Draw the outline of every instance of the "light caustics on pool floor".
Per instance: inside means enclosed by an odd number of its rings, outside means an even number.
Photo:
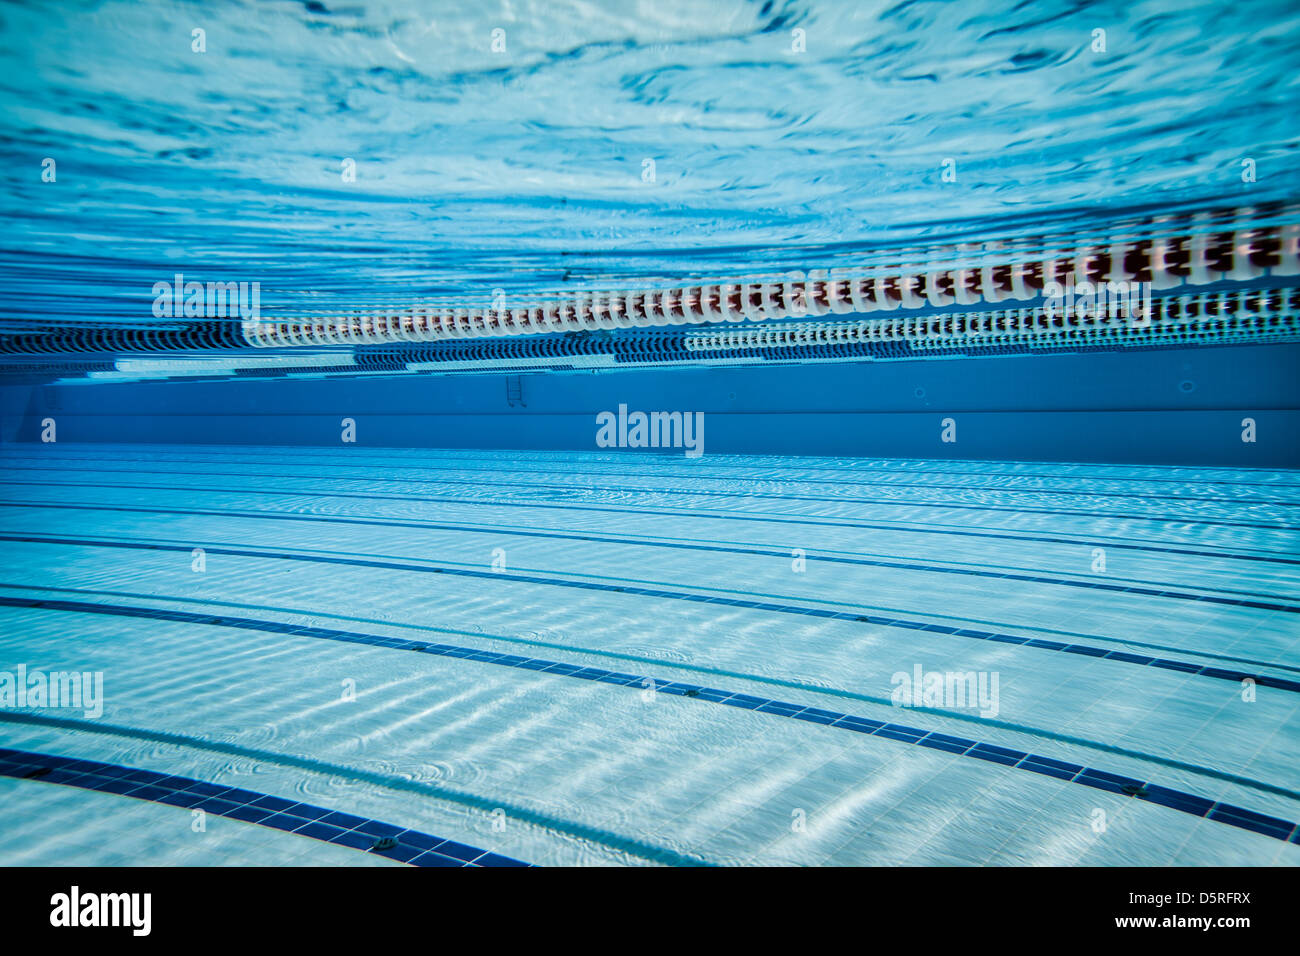
[[[10,825],[0,835],[0,863],[372,864],[1293,864],[1300,860],[1300,556],[1297,545],[1300,475],[1281,471],[881,460],[422,450],[87,446],[10,446],[0,454],[0,670],[103,672],[103,715],[34,706],[0,708],[0,790]],[[895,675],[972,672],[998,678],[995,707],[894,707]]]

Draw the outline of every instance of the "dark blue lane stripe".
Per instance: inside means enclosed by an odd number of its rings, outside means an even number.
[[[829,472],[835,475],[846,473],[918,476],[943,475],[983,478],[1038,478],[1069,480],[1168,482],[1266,488],[1300,488],[1300,483],[1189,478],[1181,475],[1174,477],[1071,474],[1047,474],[1038,472],[953,470],[925,467],[906,468],[907,464],[926,466],[936,464],[936,460],[847,458],[829,468],[800,462],[799,469],[806,472]],[[253,451],[235,453],[226,451],[188,452],[189,458],[176,454],[141,456],[138,445],[126,446],[136,451],[133,455],[117,452],[107,455],[75,457],[65,449],[45,445],[41,451],[56,451],[60,454],[16,454],[19,445],[0,452],[0,461],[17,459],[47,463],[121,461],[217,464],[268,460],[273,464],[295,464],[299,461],[332,463],[337,461],[337,454],[327,457],[285,454],[279,449],[274,457],[256,455]],[[351,449],[347,458],[389,464],[396,462],[463,461],[491,464],[502,460],[547,463],[585,463],[589,461],[613,465],[628,461],[629,453],[616,456],[581,453],[582,459],[562,453],[552,456],[512,452],[509,458],[465,455],[439,455],[419,457],[401,454],[379,455]],[[638,456],[637,465],[674,466],[679,456],[669,453],[630,453]],[[707,467],[753,470],[780,466],[718,460],[737,456],[711,456]],[[1278,472],[1286,469],[1231,468],[1235,473]],[[963,459],[964,463],[1005,466],[1007,461]],[[755,475],[724,476],[734,480],[767,480]],[[1116,467],[1081,463],[1060,463],[1072,467]],[[688,473],[668,473],[660,477],[694,477]],[[1145,465],[1136,467],[1153,470],[1162,466]],[[1167,470],[1177,470],[1179,466],[1163,466]],[[424,467],[417,463],[408,467]],[[229,448],[233,446],[203,446]],[[1209,469],[1220,472],[1227,469]]]
[[[347,517],[279,512],[201,509],[149,508],[112,505],[46,503],[35,504],[0,502],[0,508],[52,509],[169,515],[210,516],[229,518],[405,528],[420,530],[440,530],[504,536],[584,541],[681,550],[772,557],[789,560],[790,552],[758,547],[732,547],[571,532],[506,529],[477,525]],[[1113,583],[975,568],[956,568],[906,561],[841,557],[809,552],[808,558],[817,562],[980,577],[1124,593],[1145,596],[1223,604],[1288,613],[1300,613],[1300,605],[1250,598],[1233,598],[1133,584]]]
[[[1014,733],[1045,738],[1064,746],[1084,748],[1254,790],[1300,802],[1300,793],[1282,786],[1162,756],[1055,731],[947,710],[937,712],[946,721],[983,725]],[[664,664],[665,660],[572,644],[557,644],[478,629],[473,631],[399,623],[400,630],[421,635],[444,634],[453,640],[460,636],[509,644],[532,654],[534,650],[629,662],[629,666],[653,666]],[[672,669],[708,675],[708,679],[733,679],[882,706],[892,706],[890,699],[860,694],[825,685],[680,662],[671,662]],[[40,592],[72,595],[75,600],[90,594],[100,599],[145,600],[183,605],[196,604],[190,597],[155,593],[51,587],[34,588],[0,581],[0,592]],[[314,617],[315,611],[285,606],[205,601],[201,602],[204,608],[234,609],[235,613],[273,612],[299,619]],[[394,621],[330,613],[327,617],[343,626],[365,625],[387,628],[394,625]],[[57,718],[26,713],[22,721],[73,730],[84,729],[73,720],[64,724]],[[214,747],[210,741],[200,744],[191,738],[172,740],[168,735],[155,733],[148,739],[188,747]],[[220,752],[256,760],[272,759],[264,753],[231,749]],[[102,720],[94,720],[93,727],[97,733],[112,732]],[[0,722],[18,719],[16,713],[0,710]],[[144,739],[138,727],[127,731],[135,739]],[[319,772],[337,774],[339,768],[327,767]],[[553,820],[539,822],[555,830],[556,825]],[[683,860],[661,860],[672,865],[681,865]],[[390,777],[379,785],[393,787]],[[698,860],[684,860],[688,865],[697,865]],[[597,842],[609,842],[597,836]]]
[[[469,647],[237,617],[84,602],[46,601],[0,597],[0,605],[95,613],[229,627],[418,652],[620,686],[646,688],[663,693],[829,726],[992,762],[1136,798],[1282,840],[1300,843],[1300,827],[1295,823],[1140,780],[974,740],[785,701],[678,682],[543,659],[494,652]]]
[[[109,793],[205,812],[375,854],[417,866],[444,867],[522,867],[530,864],[428,833],[249,790],[205,782],[191,778],[96,761],[0,747],[0,775]]]
[[[876,489],[915,488],[1027,495],[1055,495],[1093,498],[1150,499],[1165,502],[1208,502],[1233,505],[1271,505],[1300,508],[1300,499],[1234,498],[1171,494],[1077,490],[1069,488],[1031,488],[924,481],[864,480],[841,477],[814,479],[756,475],[738,476],[703,473],[701,469],[689,474],[675,474],[650,471],[611,471],[588,468],[578,471],[546,469],[558,476],[571,475],[576,478],[595,476],[622,478],[680,479],[684,481],[757,482],[791,485],[814,485],[861,486]],[[174,468],[164,472],[156,468],[128,467],[99,468],[106,474],[126,474],[139,473],[180,475],[193,474],[235,476],[243,472],[211,472],[175,470],[175,465],[286,465],[303,468],[321,465],[343,469],[365,470],[366,465],[314,460],[300,464],[292,461],[198,461],[167,458],[150,464],[166,464]],[[427,479],[387,478],[377,480],[441,482],[438,472],[536,475],[539,469],[516,467],[514,459],[502,459],[504,464],[478,468],[456,465],[408,464],[399,459],[384,459],[385,469],[433,472],[435,476]],[[249,473],[255,477],[298,478],[327,481],[374,480],[374,475],[314,475],[300,473],[289,474]],[[37,465],[3,465],[13,471],[97,470],[77,466],[62,469],[44,463]],[[135,460],[122,458],[105,458],[92,462],[101,466],[126,464]],[[925,478],[934,473],[920,472],[909,476]],[[1121,482],[1125,479],[1102,479]],[[931,502],[911,502],[925,505]]]
[[[300,491],[283,489],[209,486],[198,488],[156,484],[72,482],[47,482],[0,479],[0,485],[135,490],[297,497],[412,503],[448,504],[477,507],[541,509],[621,515],[642,515],[660,518],[685,518],[887,531],[902,534],[926,534],[1024,542],[1088,546],[1101,544],[1110,549],[1295,565],[1300,565],[1300,559],[1276,555],[1260,555],[1151,544],[1135,544],[1108,540],[1105,535],[1075,538],[1029,534],[963,530],[937,525],[913,526],[832,520],[824,516],[807,516],[735,512],[609,507],[590,504],[562,503],[547,498],[510,500],[506,498],[489,499],[356,493],[330,490]]]
[[[239,549],[190,543],[184,545],[68,538],[53,536],[0,534],[1,541],[189,553],[195,547],[203,547],[208,554],[284,560],[424,573],[436,573],[487,580],[544,585],[641,596],[872,624],[975,640],[985,640],[1136,665],[1175,670],[1191,675],[1239,683],[1248,678],[1257,685],[1300,694],[1300,681],[1242,671],[1088,645],[1042,639],[915,620],[867,614],[660,589],[567,580],[559,578],[428,565],[258,549]],[[50,607],[71,602],[27,602]],[[1,605],[18,599],[0,599]]]
[[[740,498],[770,500],[894,506],[908,508],[1047,515],[1143,521],[1271,530],[1300,530],[1300,525],[1280,523],[1253,523],[1195,517],[1114,512],[917,501],[913,499],[821,496],[751,492],[629,486],[579,486],[550,482],[515,482],[502,488],[516,494],[521,488],[572,494],[664,494],[685,497]],[[362,481],[432,486],[465,485],[478,488],[498,486],[481,480],[439,477],[422,480],[373,477],[365,478],[339,478],[230,472],[161,472],[171,477],[182,478],[190,476],[281,479],[285,480]],[[6,482],[12,484],[34,484],[51,488],[71,483],[44,481],[15,481]],[[101,481],[94,487],[132,487],[126,483]],[[102,470],[99,475],[130,474],[129,472]],[[205,490],[201,485],[189,490]],[[1287,507],[1300,507],[1299,503]],[[95,469],[79,469],[91,472]]]

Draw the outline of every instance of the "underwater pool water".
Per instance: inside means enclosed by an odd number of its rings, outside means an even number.
[[[960,3],[826,0],[435,2],[198,4],[125,0],[98,4],[8,5],[0,12],[0,162],[16,171],[0,193],[0,312],[12,328],[47,319],[130,322],[148,317],[153,285],[180,272],[201,280],[259,281],[267,317],[450,297],[487,305],[497,288],[510,295],[855,265],[878,250],[921,242],[1027,238],[1063,230],[1083,245],[1109,234],[1109,221],[1136,213],[1165,216],[1205,207],[1259,206],[1295,199],[1295,68],[1300,59],[1300,10],[1286,0],[1240,4],[1151,0],[1120,4],[994,0]],[[56,182],[41,181],[44,159],[56,161]],[[1253,161],[1253,182],[1243,182],[1243,158]]]
[[[1294,865],[1300,861],[1300,389],[1300,148],[1300,9],[1285,0],[1110,3],[584,0],[185,3],[0,5],[0,385],[0,865]],[[1063,316],[1053,282],[1089,306]],[[668,430],[636,438],[635,415]]]

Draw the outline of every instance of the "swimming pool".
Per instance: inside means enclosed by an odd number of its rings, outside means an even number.
[[[435,836],[464,857],[536,864],[1293,864],[1298,849],[1296,590],[1294,473],[1255,470],[715,456],[696,461],[622,453],[522,453],[64,445],[5,450],[0,597],[6,667],[103,673],[101,710],[0,710],[6,755],[5,802],[31,824],[5,834],[6,863],[377,863],[457,860],[426,846]],[[898,697],[917,674],[977,674],[969,699]],[[99,762],[105,768],[42,764],[28,753]],[[191,832],[193,808],[209,809],[205,832]],[[372,849],[400,828],[394,848]],[[188,791],[172,777],[212,785]]]
[[[1300,12],[1293,3],[760,0],[189,4],[112,0],[0,8],[0,224],[0,807],[0,865],[614,866],[1295,865],[1300,862],[1300,165]]]

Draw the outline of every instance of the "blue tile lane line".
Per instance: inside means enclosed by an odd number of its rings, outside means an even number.
[[[1300,488],[1300,485],[1151,478],[1100,478],[1093,476],[960,472],[938,470],[875,472],[858,468],[832,469],[833,477],[803,478],[781,478],[763,474],[749,475],[722,474],[693,468],[687,473],[657,471],[645,469],[603,471],[587,466],[579,472],[553,468],[553,474],[629,478],[658,478],[739,483],[748,481],[782,484],[860,486],[875,489],[911,488],[1104,498],[1169,500],[1233,504],[1300,505],[1300,498],[1270,499],[1140,493],[1135,491],[1083,490],[1068,486],[1081,479],[1099,481],[1176,481],[1181,484],[1222,485],[1271,491]],[[157,465],[267,466],[310,467],[317,465],[365,470],[366,464],[339,465],[337,461],[317,458],[261,459],[244,457],[234,460],[169,456],[150,459],[128,456],[79,458],[70,456],[52,457],[10,454],[0,457],[10,471],[96,470],[95,466],[149,462],[150,468],[131,467],[102,469],[105,474],[247,474],[239,472],[162,471]],[[398,470],[431,472],[435,477],[415,480],[438,481],[440,472],[537,475],[538,468],[457,465],[444,462],[480,462],[484,460],[460,457],[415,460],[401,457],[381,457],[384,466]],[[1066,482],[1067,487],[1034,487],[934,482],[937,475],[999,479],[1033,477]],[[366,479],[366,475],[326,475],[295,473],[250,473],[251,477],[300,478],[325,481]],[[554,464],[556,460],[510,459],[509,464]],[[868,481],[844,477],[849,473],[873,476]],[[900,477],[924,478],[929,481],[898,481]],[[13,465],[15,461],[36,462],[32,465]],[[727,467],[725,463],[711,462],[713,468]],[[618,465],[610,461],[599,461],[604,465]],[[350,463],[358,457],[349,453]],[[825,469],[804,469],[813,472]]]
[[[205,812],[375,854],[416,866],[437,867],[526,867],[530,864],[440,837],[375,820],[248,790],[108,763],[0,747],[0,775],[109,793]]]
[[[1139,544],[1106,539],[1094,540],[1026,533],[1005,533],[983,530],[962,530],[947,526],[900,523],[888,524],[835,520],[827,516],[670,509],[648,509],[625,506],[605,507],[595,504],[560,503],[545,498],[523,499],[519,497],[471,498],[353,493],[338,491],[257,488],[253,493],[264,496],[321,498],[408,503],[412,502],[575,512],[693,518],[728,521],[888,531],[905,534],[920,534],[1080,546],[1102,543],[1108,549],[1219,558],[1300,566],[1300,559],[1274,554],[1252,554],[1240,552],[1197,549],[1184,546],[1160,545],[1153,542]],[[128,489],[135,490],[250,494],[249,488],[207,486],[195,489],[167,485],[88,482],[53,482],[0,479],[0,486],[18,486]],[[44,507],[39,503],[30,507]]]
[[[1236,481],[1172,474],[1176,466],[1140,466],[1143,470],[1171,472],[1165,475],[1106,475],[1107,465],[1066,464],[1066,468],[1097,468],[1102,473],[1010,471],[1005,461],[973,459],[943,462],[950,468],[935,468],[935,461],[914,459],[809,459],[800,469],[807,473],[851,474],[884,477],[944,475],[996,479],[1025,478],[1071,481],[1081,480],[1167,483],[1277,489],[1300,489],[1300,484],[1268,480]],[[259,455],[252,449],[232,450],[232,446],[204,446],[179,453],[170,448],[164,455],[148,444],[127,446],[130,453],[97,454],[86,447],[49,446],[0,451],[0,460],[35,462],[44,467],[77,463],[132,462],[154,464],[223,464],[266,463],[298,467],[307,464],[337,465],[338,457],[306,453]],[[386,454],[349,452],[349,461],[436,470],[445,462],[469,462],[469,471],[483,471],[482,463],[494,465],[503,457],[489,453],[476,455],[457,448],[457,454],[412,454],[413,449],[388,449]],[[509,462],[517,463],[630,465],[627,453],[602,454],[561,452],[549,454],[536,452],[510,453]],[[716,469],[766,469],[772,466],[772,456],[757,456],[761,461],[732,461],[736,456],[711,456],[708,467]],[[661,454],[654,459],[638,453],[636,467],[679,468],[682,464],[674,454]],[[688,471],[668,471],[658,477],[696,478],[702,473],[692,466]],[[774,480],[765,474],[741,475],[727,474],[711,476],[720,479]],[[1278,473],[1269,469],[1242,468],[1232,470],[1238,475]],[[996,471],[982,471],[975,466],[996,465]],[[1202,469],[1202,473],[1222,473],[1223,469]],[[949,470],[962,464],[972,467]]]
[[[658,681],[650,677],[441,643],[432,643],[315,627],[298,626],[246,618],[83,602],[51,601],[0,597],[0,606],[51,609],[223,626],[413,651],[622,686],[651,687],[656,692],[751,710],[779,717],[815,723],[979,759],[1130,797],[1300,845],[1300,827],[1295,823],[1140,780],[995,745],[844,713],[692,684]]]
[[[788,560],[789,552],[759,547],[746,547],[653,540],[602,534],[487,527],[476,525],[256,511],[212,509],[183,509],[52,503],[22,504],[0,502],[0,507],[197,516],[262,520],[462,532],[490,535],[609,543],[643,547],[770,557]],[[1251,597],[1232,597],[1183,591],[1140,584],[1115,583],[968,567],[953,567],[915,562],[817,554],[813,552],[808,559],[826,563],[958,575],[1123,593],[1169,599],[1197,601],[1288,613],[1300,613],[1300,605]]]
[[[1241,671],[1081,644],[1056,641],[908,619],[688,592],[580,581],[511,572],[505,573],[462,568],[267,550],[242,549],[203,544],[205,552],[209,554],[375,568],[422,573],[435,573],[501,582],[535,584],[684,601],[871,624],[976,640],[983,640],[1178,671],[1192,675],[1237,683],[1250,678],[1256,685],[1300,694],[1300,681]],[[153,542],[129,542],[28,535],[0,535],[0,541],[179,552],[189,553],[194,544],[178,545]],[[34,603],[53,608],[74,602],[43,601]]]
[[[1028,507],[947,502],[927,502],[905,497],[891,498],[781,494],[753,491],[667,488],[636,485],[575,485],[553,482],[511,482],[510,491],[529,490],[554,491],[566,494],[670,494],[684,497],[731,498],[915,507],[944,510],[1093,517],[1173,523],[1187,522],[1186,516]],[[158,473],[170,477],[230,477],[251,480],[262,478],[285,480],[299,479],[332,481],[367,480],[374,482],[403,482],[409,485],[421,484],[439,487],[450,485],[482,487],[483,482],[477,479],[436,476],[423,481],[408,479],[387,479],[373,476],[367,479],[337,477],[271,474],[243,471],[191,471]],[[1300,530],[1300,526],[1283,523],[1254,523],[1199,517],[1193,520],[1200,525],[1285,530]],[[106,469],[98,472],[103,475],[119,474],[130,475],[133,471]],[[113,482],[94,487],[131,487],[125,484]],[[10,470],[48,471],[48,468],[28,468],[20,466]],[[66,483],[58,482],[31,482],[49,487]],[[1126,497],[1122,495],[1094,494],[1088,497]],[[1044,492],[1020,492],[1041,496]],[[155,474],[136,469],[134,473]],[[21,479],[5,483],[22,484]],[[1232,500],[1221,500],[1226,504],[1232,504]]]

